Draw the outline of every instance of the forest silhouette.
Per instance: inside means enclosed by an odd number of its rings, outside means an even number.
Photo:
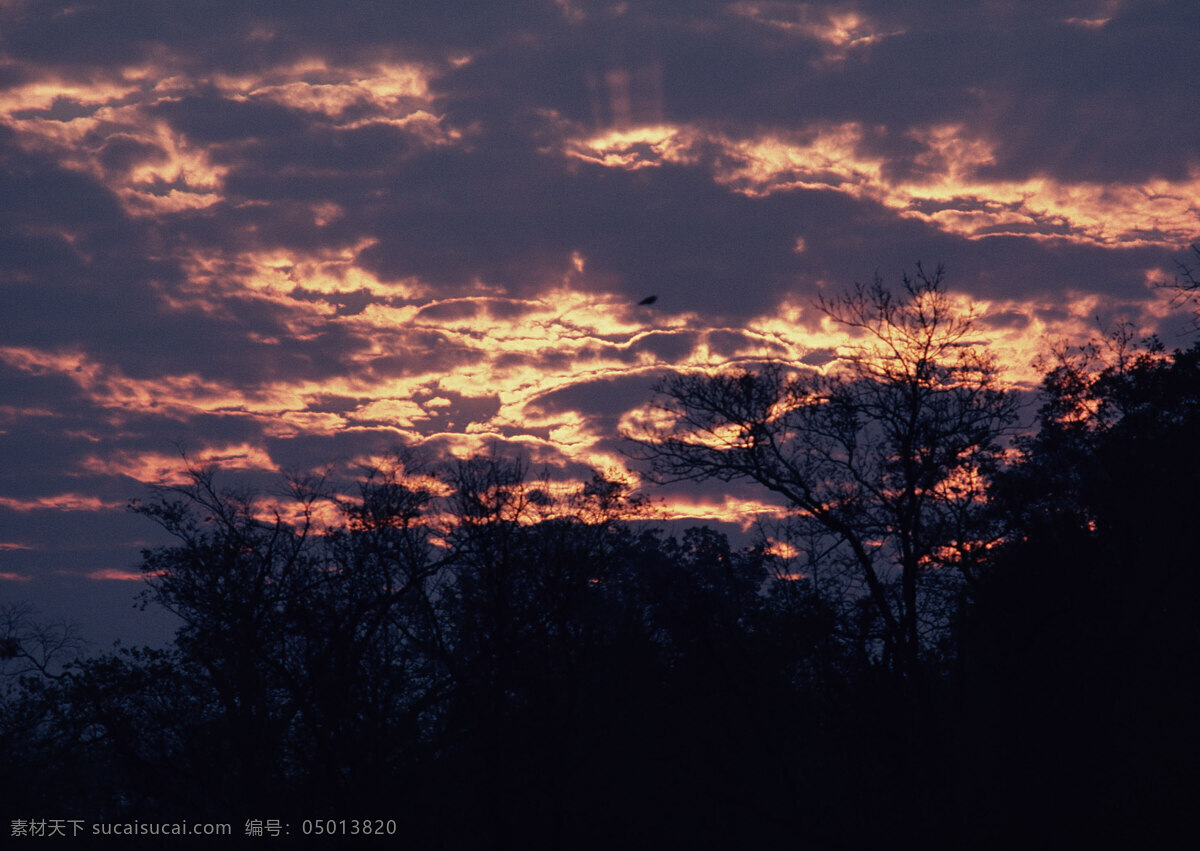
[[[167,531],[174,543],[144,551],[142,604],[171,610],[181,624],[170,646],[79,653],[68,630],[39,626],[22,607],[8,607],[0,624],[4,668],[0,741],[10,818],[59,817],[103,822],[204,821],[287,820],[296,845],[302,819],[392,819],[405,848],[1073,848],[1095,840],[1155,847],[1187,819],[1197,801],[1200,565],[1192,539],[1200,478],[1200,344],[1175,352],[1122,331],[1049,361],[1033,426],[1016,431],[1017,406],[936,273],[918,272],[895,294],[878,281],[823,305],[832,318],[858,331],[861,346],[824,372],[791,365],[668,378],[657,389],[661,418],[630,445],[660,480],[743,480],[771,490],[789,510],[773,537],[740,547],[711,527],[666,530],[649,499],[600,474],[575,485],[540,474],[501,450],[447,463],[408,448],[351,483],[293,478],[274,496],[226,489],[219,469],[191,467],[185,484],[163,486],[131,508]]]

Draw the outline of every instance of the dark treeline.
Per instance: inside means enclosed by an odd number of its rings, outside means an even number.
[[[784,529],[790,547],[735,546],[708,527],[671,535],[651,525],[646,505],[620,484],[598,476],[576,488],[538,479],[521,462],[496,455],[437,466],[408,453],[363,476],[354,489],[298,480],[273,501],[225,489],[211,469],[134,507],[173,535],[176,544],[144,553],[145,603],[172,610],[182,623],[171,646],[55,661],[58,633],[35,633],[17,610],[9,611],[0,743],[12,817],[60,817],[111,821],[288,819],[328,817],[395,819],[406,848],[669,848],[1080,847],[1099,838],[1153,847],[1196,803],[1200,564],[1193,539],[1200,474],[1200,346],[1170,354],[1153,344],[1064,357],[1046,376],[1037,426],[1001,453],[990,443],[1008,423],[1005,399],[979,395],[979,363],[941,375],[922,360],[913,374],[854,374],[839,387],[783,385],[767,372],[730,379],[743,401],[765,394],[769,419],[749,423],[733,452],[753,473],[765,423],[780,423],[777,393],[790,393],[805,427],[844,438],[851,416],[897,410],[921,388],[976,386],[969,397],[928,396],[936,441],[967,433],[948,458],[914,448],[935,469],[927,486],[898,449],[875,471],[884,485],[815,496]],[[805,399],[846,408],[828,423],[803,409]],[[969,456],[975,476],[947,491],[946,479]],[[695,413],[699,386],[664,386]],[[890,382],[909,393],[883,399],[863,382]],[[798,487],[811,469],[766,470]],[[827,456],[865,480],[867,472],[821,443]],[[992,408],[965,421],[959,403]],[[839,467],[822,466],[820,482],[831,487]]]

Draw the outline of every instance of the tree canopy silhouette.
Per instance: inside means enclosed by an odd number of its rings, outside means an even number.
[[[1169,825],[1177,825],[1200,789],[1194,766],[1200,758],[1200,737],[1188,719],[1197,700],[1200,668],[1194,649],[1200,639],[1200,626],[1194,614],[1200,591],[1195,545],[1188,534],[1195,520],[1196,482],[1200,480],[1200,345],[1168,354],[1156,340],[1139,346],[1120,328],[1107,343],[1066,354],[1046,376],[1037,430],[1021,441],[1022,458],[1000,477],[991,495],[994,510],[1006,518],[1010,531],[1004,546],[997,548],[961,625],[963,639],[958,651],[966,714],[995,732],[985,739],[968,733],[974,757],[987,767],[998,794],[976,802],[978,820],[1001,824],[1005,812],[1019,811],[1058,828],[1046,841],[1078,842],[1102,838],[1122,844],[1170,844]]]

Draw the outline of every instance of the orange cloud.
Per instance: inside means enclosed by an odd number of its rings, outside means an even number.
[[[244,443],[203,448],[185,458],[160,452],[123,450],[87,456],[80,464],[81,470],[94,475],[124,475],[146,483],[183,484],[190,480],[187,474],[188,467],[202,467],[217,465],[226,470],[260,470],[273,471],[277,468],[263,448]]]
[[[760,520],[781,519],[787,514],[787,508],[763,501],[737,499],[727,495],[719,502],[707,501],[700,499],[692,500],[677,496],[667,498],[662,505],[664,513],[673,519],[728,523],[740,527],[743,532],[748,531]]]
[[[22,419],[32,417],[51,417],[56,416],[56,412],[47,408],[25,408],[9,405],[0,405],[0,423],[7,422],[15,422]]]
[[[15,112],[48,110],[59,100],[66,99],[85,106],[96,107],[111,104],[135,93],[139,87],[139,82],[129,73],[118,73],[105,75],[101,72],[94,75],[89,81],[71,80],[54,75],[10,87],[0,92],[0,116],[7,116]]]
[[[122,502],[106,501],[95,496],[83,494],[60,494],[55,496],[45,497],[34,497],[22,499],[10,497],[0,497],[0,506],[20,512],[49,510],[66,511],[99,511],[121,509],[126,505]]]
[[[139,571],[126,570],[114,568],[104,568],[91,571],[85,574],[87,579],[98,581],[139,581],[143,580],[145,575]]]
[[[781,559],[788,560],[793,559],[800,555],[800,551],[793,545],[787,541],[770,538],[768,544],[764,551],[765,554],[774,556]],[[803,574],[791,574],[796,578],[803,578]]]

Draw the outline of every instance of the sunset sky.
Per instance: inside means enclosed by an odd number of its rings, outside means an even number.
[[[369,463],[401,444],[462,456],[499,444],[569,475],[631,467],[618,432],[645,407],[663,370],[784,360],[822,365],[845,340],[814,308],[814,299],[872,278],[944,263],[950,288],[982,309],[979,331],[1017,386],[1036,383],[1036,354],[1123,319],[1178,346],[1189,319],[1159,288],[1200,235],[1200,5],[1193,0],[932,0],[840,2],[315,2],[100,0],[76,3],[0,0],[0,601],[29,600],[50,618],[71,617],[97,642],[150,636],[163,623],[131,611],[140,547],[163,539],[125,504],[179,474],[180,450],[242,476]],[[767,510],[752,489],[661,491],[667,512],[705,522]]]

